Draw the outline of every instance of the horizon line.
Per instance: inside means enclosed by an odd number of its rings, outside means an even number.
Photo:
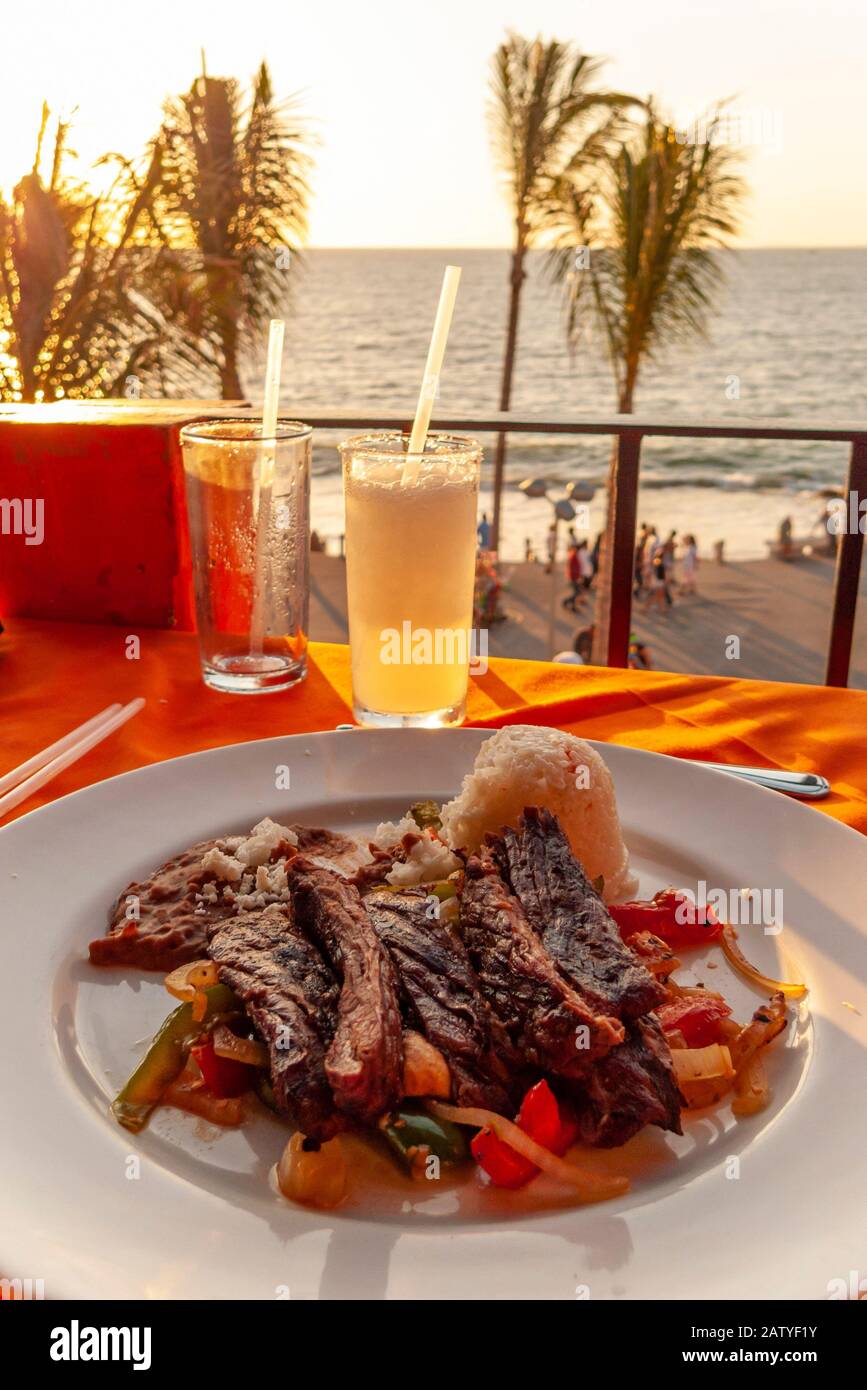
[[[302,251],[443,251],[504,251],[511,254],[514,248],[509,244],[489,245],[463,245],[451,243],[431,244],[370,244],[360,245],[311,243],[302,247]],[[863,243],[821,244],[794,244],[788,245],[772,244],[740,245],[716,248],[727,251],[848,251],[867,250],[867,240]],[[529,252],[545,252],[551,248],[534,247]]]

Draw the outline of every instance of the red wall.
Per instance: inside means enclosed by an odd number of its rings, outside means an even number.
[[[121,406],[28,407],[0,412],[0,498],[44,499],[44,539],[41,545],[26,545],[24,535],[0,534],[0,616],[20,616],[193,629],[194,625],[188,535],[178,429],[185,420],[228,413],[220,410]]]

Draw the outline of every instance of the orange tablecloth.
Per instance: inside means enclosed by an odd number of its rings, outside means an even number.
[[[112,775],[179,754],[268,736],[329,729],[351,720],[348,647],[313,643],[309,679],[290,692],[252,697],[225,696],[206,689],[200,681],[196,637],[189,634],[142,628],[140,659],[126,658],[126,628],[10,619],[0,642],[0,773],[18,764],[109,703],[144,695],[148,705],[138,716],[19,808],[17,813]],[[833,796],[817,805],[824,811],[867,833],[867,693],[716,677],[572,667],[516,660],[493,660],[487,675],[471,682],[468,715],[471,724],[495,726],[509,721],[555,725],[589,737],[687,757],[798,768],[823,773],[833,784]]]

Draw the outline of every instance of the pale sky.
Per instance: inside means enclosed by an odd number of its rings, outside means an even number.
[[[4,12],[0,186],[7,189],[31,167],[42,98],[64,116],[78,106],[71,143],[86,166],[106,150],[135,155],[157,126],[164,94],[187,89],[199,69],[203,45],[210,75],[249,78],[264,55],[271,67],[277,94],[300,93],[321,137],[314,179],[310,242],[323,246],[504,246],[510,242],[510,223],[490,159],[485,116],[488,63],[506,28],[577,41],[585,51],[611,59],[603,77],[610,86],[654,97],[681,124],[697,116],[718,98],[731,97],[752,148],[746,168],[753,189],[740,245],[753,246],[850,246],[867,244],[867,177],[864,170],[867,0],[507,0],[321,0],[297,6],[282,0],[154,0],[109,11],[94,0],[41,0],[37,6],[15,5]]]

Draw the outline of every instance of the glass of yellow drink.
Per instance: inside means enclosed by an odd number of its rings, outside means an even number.
[[[278,420],[273,438],[263,438],[260,419],[205,420],[182,428],[181,432],[202,674],[207,686],[229,693],[256,693],[285,689],[305,677],[309,591],[309,486],[312,428],[298,421]]]
[[[380,432],[350,439],[340,446],[344,480],[348,609],[354,713],[358,723],[379,727],[436,727],[461,723],[465,713],[470,658],[472,654],[477,502],[482,450],[475,440],[431,431],[423,454],[408,455],[408,434]]]

